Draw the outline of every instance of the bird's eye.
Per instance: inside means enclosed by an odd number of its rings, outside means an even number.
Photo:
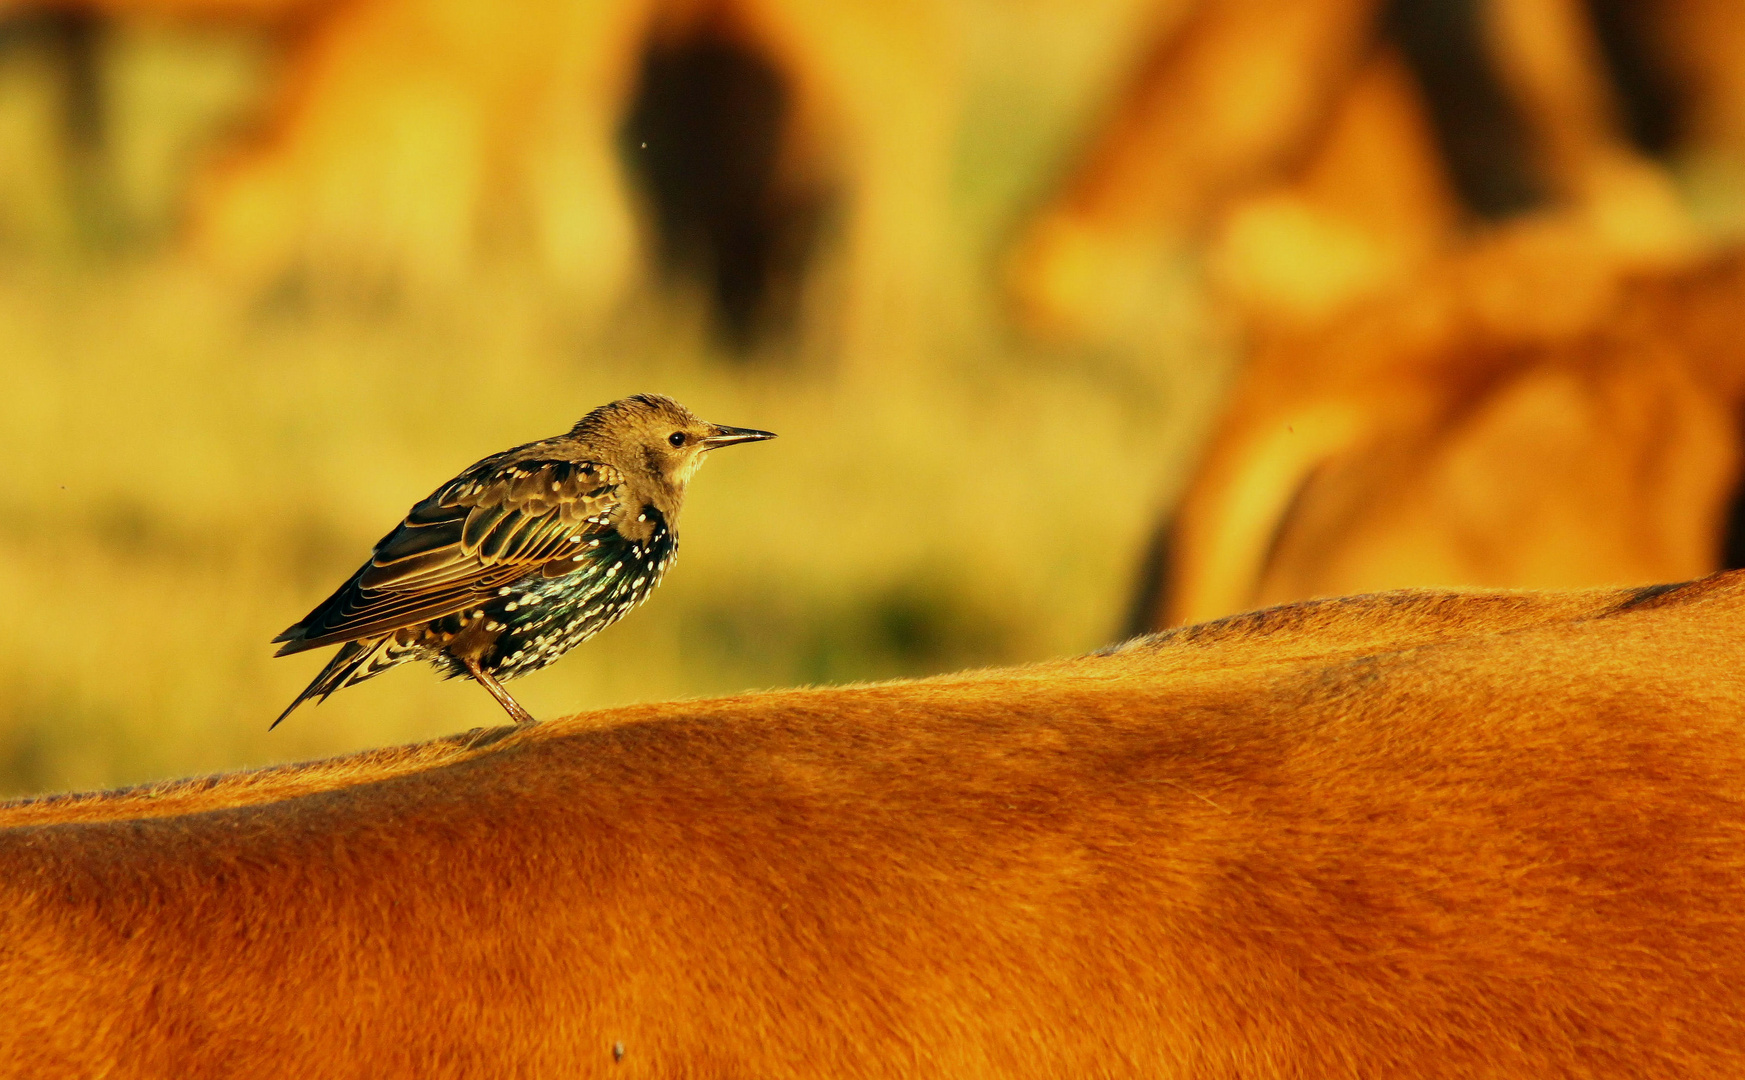
[[[675,447],[680,447],[685,444],[687,437],[684,432],[675,432],[670,435],[668,440],[671,445]]]

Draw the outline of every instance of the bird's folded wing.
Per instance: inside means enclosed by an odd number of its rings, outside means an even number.
[[[618,502],[622,475],[604,463],[531,460],[506,464],[480,463],[414,507],[402,523],[378,544],[369,562],[340,590],[276,640],[288,643],[279,654],[382,634],[463,611],[496,595],[498,589],[556,560],[567,561],[591,535],[605,531]]]

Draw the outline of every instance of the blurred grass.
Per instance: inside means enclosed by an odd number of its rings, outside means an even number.
[[[0,338],[6,342],[8,392],[0,398],[0,463],[9,479],[0,550],[0,785],[13,792],[90,786],[332,752],[499,722],[496,706],[477,688],[404,669],[347,692],[269,735],[264,726],[324,662],[318,655],[273,661],[267,640],[339,584],[404,508],[476,457],[561,430],[594,404],[643,389],[672,393],[706,417],[779,431],[778,441],[717,456],[699,478],[686,505],[680,563],[645,609],[515,690],[538,716],[621,702],[797,683],[866,679],[1036,658],[1093,647],[1115,633],[1137,551],[1182,439],[1167,381],[1111,364],[1063,366],[987,344],[959,343],[926,366],[853,388],[777,365],[744,370],[692,342],[642,335],[635,347],[591,348],[511,286],[440,314],[279,319],[238,310],[220,287],[190,271],[156,264],[77,276],[0,279]]]
[[[115,149],[97,163],[70,161],[48,137],[46,74],[28,49],[0,53],[0,84],[37,88],[0,99],[0,190],[36,193],[0,218],[0,467],[7,479],[0,552],[0,794],[91,787],[334,753],[502,722],[483,691],[413,667],[388,673],[268,732],[266,726],[324,662],[324,654],[274,660],[268,640],[336,587],[409,504],[483,454],[562,430],[593,405],[636,391],[669,392],[709,419],[776,430],[781,439],[715,457],[691,490],[678,566],[643,610],[513,689],[536,715],[553,716],[617,703],[793,684],[868,679],[1046,657],[1091,648],[1117,633],[1138,553],[1160,502],[1180,483],[1231,356],[1185,287],[1161,288],[1131,342],[1060,354],[1016,343],[1003,326],[989,261],[1104,93],[1135,4],[1107,3],[1094,12],[1039,4],[1013,20],[986,6],[959,154],[954,265],[940,279],[976,283],[942,292],[959,311],[909,313],[935,329],[919,354],[846,381],[827,364],[777,351],[747,362],[718,355],[683,295],[645,295],[605,326],[587,324],[512,267],[497,268],[441,308],[251,301],[165,252],[179,190],[205,138],[246,110],[257,90],[247,42],[137,26],[105,40]],[[92,168],[106,197],[98,211],[62,203],[68,168]],[[117,223],[102,244],[80,241],[79,220]]]

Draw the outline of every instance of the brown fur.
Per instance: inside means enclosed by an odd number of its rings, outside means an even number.
[[[521,0],[507,4],[414,0],[0,0],[0,9],[34,2],[144,16],[249,22],[272,32],[284,51],[268,108],[245,145],[206,172],[191,195],[189,244],[205,261],[255,289],[288,280],[342,293],[357,288],[440,296],[506,250],[524,256],[558,291],[590,308],[606,310],[649,273],[648,222],[620,162],[616,133],[635,89],[637,63],[648,43],[708,32],[757,53],[778,71],[793,105],[780,136],[779,196],[827,185],[842,213],[839,342],[852,359],[865,348],[887,357],[909,320],[899,316],[936,281],[948,208],[962,52],[951,10],[937,0]]]
[[[921,681],[641,707],[324,765],[0,808],[0,1074],[12,1076],[653,1076],[1738,1077],[1745,1068],[1745,679],[1736,660],[1745,580],[1735,574],[1675,588],[1562,594],[1393,594],[1296,605],[1136,641],[1101,656]]]
[[[1094,330],[1108,314],[1108,297],[1167,251],[1203,252],[1213,285],[1250,323],[1269,327],[1317,325],[1352,303],[1381,293],[1463,243],[1467,224],[1431,136],[1422,96],[1399,69],[1399,56],[1375,40],[1381,6],[1372,0],[1313,0],[1284,4],[1252,0],[1195,0],[1188,17],[1160,21],[1160,32],[1110,116],[1019,240],[1008,273],[1019,317],[1039,332],[1060,336]],[[1687,246],[1691,233],[1666,174],[1625,144],[1601,69],[1599,50],[1577,0],[1485,0],[1484,16],[1502,80],[1525,116],[1558,215],[1624,257],[1655,256]]]
[[[1415,290],[1360,310],[1318,334],[1285,338],[1260,351],[1241,382],[1175,517],[1164,590],[1147,621],[1155,627],[1191,622],[1265,603],[1386,588],[1437,586],[1572,588],[1691,577],[1718,569],[1725,509],[1739,476],[1738,414],[1745,405],[1745,341],[1737,332],[1738,311],[1745,310],[1745,255],[1735,253],[1680,270],[1626,275],[1571,235],[1557,242],[1529,232],[1474,249]]]

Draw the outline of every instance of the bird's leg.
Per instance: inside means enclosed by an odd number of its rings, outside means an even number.
[[[516,724],[529,724],[535,722],[534,717],[512,697],[500,682],[481,668],[476,658],[464,655],[461,660],[473,678],[481,684],[505,710]]]

